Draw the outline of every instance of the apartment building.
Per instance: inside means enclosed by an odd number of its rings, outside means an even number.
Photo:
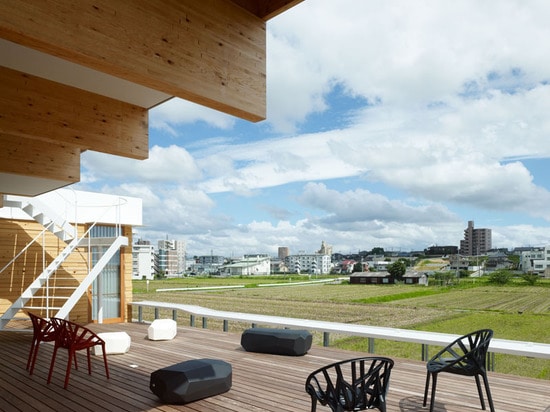
[[[157,259],[158,272],[168,277],[176,277],[182,275],[185,271],[186,264],[185,255],[186,251],[185,242],[176,240],[160,240],[158,242]]]
[[[464,239],[460,241],[460,247],[459,254],[467,256],[474,256],[485,255],[492,247],[492,233],[491,229],[483,228],[474,228],[474,221],[469,221],[468,226],[464,231]]]
[[[331,267],[331,255],[315,254],[300,254],[287,256],[285,259],[285,263],[291,272],[317,274],[326,274],[330,273]]]
[[[149,280],[154,279],[155,275],[158,271],[157,266],[157,258],[154,247],[148,242],[140,241],[142,242],[136,242],[132,247],[132,280],[138,280],[147,279]]]

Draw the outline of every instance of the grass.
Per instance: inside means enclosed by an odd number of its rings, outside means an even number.
[[[294,275],[289,277],[197,278],[188,278],[152,281],[147,285],[145,281],[134,281],[134,300],[150,300],[194,304],[214,309],[350,323],[462,334],[481,328],[493,328],[495,338],[550,343],[550,282],[546,281],[530,286],[520,281],[504,286],[489,285],[483,279],[465,280],[452,287],[405,285],[378,285],[324,284],[289,287],[257,287],[265,283],[303,282],[308,277]],[[545,379],[550,379],[550,360],[533,359],[496,354],[495,359],[495,370],[499,372]],[[380,340],[375,341],[375,354],[415,359],[420,359],[420,345]],[[331,346],[363,352],[367,351],[367,339],[334,334],[329,337]],[[245,288],[203,291],[199,287],[210,286],[232,286],[245,285]],[[155,292],[161,288],[198,288],[189,292]],[[209,320],[208,328],[221,328],[221,324]],[[322,334],[314,334],[315,344],[322,344]],[[241,330],[250,325],[231,325],[233,331]],[[435,353],[437,348],[430,348],[430,353]]]

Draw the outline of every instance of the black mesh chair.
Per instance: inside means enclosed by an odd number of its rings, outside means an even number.
[[[326,366],[311,373],[306,380],[305,390],[311,397],[311,412],[316,412],[317,401],[324,406],[328,406],[333,412],[356,411],[376,408],[382,412],[386,412],[386,397],[389,385],[390,372],[394,364],[392,359],[381,357],[365,357],[341,361]]]
[[[493,331],[489,329],[482,329],[463,336],[455,340],[429,360],[427,364],[427,373],[423,405],[426,406],[429,387],[431,377],[432,383],[430,412],[433,411],[438,373],[444,372],[467,376],[474,376],[476,381],[477,387],[482,409],[486,409],[482,390],[479,377],[481,376],[483,380],[491,412],[494,412],[494,408],[486,372],[486,357],[490,341],[493,335]]]

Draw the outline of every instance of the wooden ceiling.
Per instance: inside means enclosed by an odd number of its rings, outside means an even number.
[[[3,3],[0,23],[0,203],[3,194],[32,196],[80,181],[80,154],[86,149],[144,160],[148,155],[148,110],[175,96],[254,122],[266,119],[266,21],[301,2],[286,0],[97,0],[13,0]]]

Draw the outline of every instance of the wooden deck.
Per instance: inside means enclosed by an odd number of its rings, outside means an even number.
[[[106,380],[101,359],[93,356],[93,374],[88,376],[83,355],[79,353],[80,369],[72,372],[68,389],[63,389],[64,368],[66,360],[65,350],[61,352],[57,361],[52,383],[47,386],[46,381],[52,348],[50,344],[43,344],[40,349],[34,375],[30,376],[25,369],[31,338],[31,332],[0,332],[0,411],[38,411],[45,412],[80,411],[198,411],[203,412],[226,411],[244,412],[255,411],[309,411],[310,401],[304,389],[305,378],[313,370],[334,361],[365,355],[336,349],[314,346],[306,356],[293,357],[251,353],[243,350],[240,345],[240,334],[180,326],[176,339],[169,341],[148,341],[146,324],[130,323],[108,325],[90,325],[96,331],[126,331],[132,338],[131,350],[123,355],[108,355],[111,378]],[[150,374],[157,369],[187,360],[198,358],[212,358],[225,360],[232,365],[233,373],[232,389],[228,392],[185,405],[163,405],[149,389]],[[493,373],[488,373],[496,411],[501,412],[550,412],[550,381],[531,379]],[[423,362],[395,359],[395,366],[392,372],[388,400],[388,412],[427,411],[422,405],[425,376],[425,366]],[[474,379],[442,374],[439,379],[435,410],[439,412],[471,412],[481,410]]]

